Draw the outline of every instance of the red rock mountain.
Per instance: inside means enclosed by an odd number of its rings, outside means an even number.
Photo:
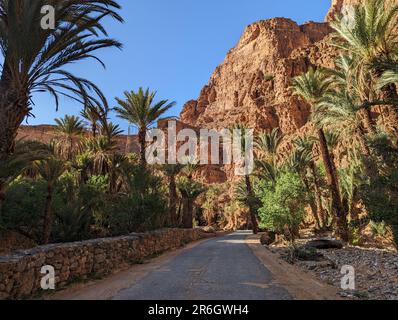
[[[292,95],[290,88],[292,78],[307,71],[310,66],[323,66],[332,67],[337,53],[335,49],[329,45],[329,36],[332,31],[328,23],[341,11],[344,5],[351,4],[358,4],[362,0],[332,0],[332,5],[324,23],[310,22],[300,25],[289,19],[277,18],[256,22],[246,28],[237,46],[229,51],[223,63],[215,70],[208,83],[202,90],[198,99],[187,102],[184,107],[180,117],[179,127],[216,129],[229,128],[235,124],[240,123],[257,130],[271,130],[279,127],[287,137],[284,148],[289,148],[288,139],[305,131],[308,126],[310,111],[307,105]],[[204,178],[209,182],[222,182],[232,179],[231,170],[216,166],[208,166],[203,172]],[[37,137],[41,140],[47,140],[52,135],[50,127],[23,127],[19,136]],[[126,145],[129,145],[127,136],[120,139],[120,151],[126,150]],[[133,147],[127,147],[128,151],[137,150],[137,145]],[[160,127],[166,127],[163,122]]]

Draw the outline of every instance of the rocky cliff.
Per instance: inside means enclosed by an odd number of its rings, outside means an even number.
[[[293,133],[306,124],[310,113],[308,106],[294,97],[289,89],[292,77],[305,72],[311,64],[322,64],[327,65],[333,62],[333,55],[329,50],[325,50],[326,44],[323,40],[332,31],[327,23],[320,23],[310,22],[300,26],[291,20],[282,18],[277,18],[258,22],[247,27],[236,47],[229,52],[224,62],[216,69],[209,82],[202,90],[198,100],[189,101],[181,114],[181,121],[193,126],[208,128],[227,128],[236,123],[241,123],[258,130],[269,130],[278,127],[286,134]]]

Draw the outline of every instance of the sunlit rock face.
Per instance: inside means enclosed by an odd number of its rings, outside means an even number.
[[[302,127],[307,121],[309,114],[309,110],[307,106],[293,97],[289,88],[291,78],[306,71],[311,63],[310,58],[304,54],[300,55],[297,51],[307,49],[323,39],[331,32],[328,24],[310,22],[301,26],[288,19],[277,18],[258,22],[247,27],[236,47],[228,53],[223,63],[216,69],[209,82],[202,90],[198,99],[189,101],[185,106],[180,120],[196,127],[213,128],[227,128],[237,123],[242,123],[254,129],[263,130],[270,130],[279,126],[286,133],[291,133]],[[318,52],[312,52],[314,56]]]
[[[287,138],[283,146],[287,153],[291,147],[290,140],[307,131],[310,110],[309,106],[293,95],[290,87],[292,78],[307,71],[310,66],[323,66],[332,67],[337,53],[329,44],[329,36],[332,31],[328,23],[321,23],[309,22],[303,25],[299,25],[290,19],[277,18],[254,23],[246,28],[237,46],[229,51],[223,63],[215,70],[208,83],[202,90],[198,99],[187,102],[181,114],[181,122],[197,128],[222,129],[229,128],[239,123],[257,131],[269,131],[275,128],[280,128]],[[225,171],[228,182],[234,179],[233,168],[228,166],[221,169]],[[216,175],[211,175],[210,182],[218,182]]]

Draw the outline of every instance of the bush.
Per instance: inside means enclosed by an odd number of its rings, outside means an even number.
[[[10,230],[15,230],[32,239],[38,241],[40,237],[45,201],[47,192],[47,187],[46,183],[42,181],[22,180],[18,180],[9,187],[6,193],[6,200],[4,203],[2,211],[2,218],[4,227]]]
[[[272,188],[271,185],[261,187],[260,195],[262,206],[259,211],[261,222],[268,230],[281,234],[285,234],[289,240],[294,241],[295,237],[297,236],[300,224],[302,223],[305,215],[306,199],[307,196],[304,187],[300,178],[297,174],[288,171],[280,174],[276,181],[275,188]]]

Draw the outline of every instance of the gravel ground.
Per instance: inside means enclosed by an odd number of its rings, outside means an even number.
[[[348,246],[343,249],[316,250],[324,256],[318,261],[297,261],[295,264],[308,272],[313,273],[321,280],[338,288],[341,288],[341,280],[343,276],[340,272],[342,267],[346,265],[354,266],[356,275],[356,291],[341,291],[340,295],[349,299],[376,300],[398,300],[398,253],[375,249],[366,249]],[[272,247],[273,251],[282,255],[287,253],[287,248],[282,248]]]

